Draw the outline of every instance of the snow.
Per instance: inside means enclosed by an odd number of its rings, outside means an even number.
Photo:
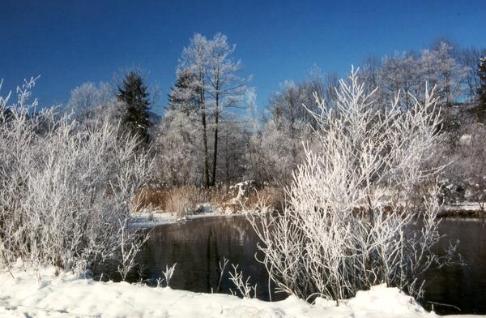
[[[0,317],[180,317],[348,317],[438,317],[433,313],[428,313],[411,298],[395,288],[388,288],[383,285],[373,287],[368,291],[358,292],[355,298],[342,302],[338,308],[333,301],[318,299],[313,306],[293,296],[278,302],[266,302],[254,299],[241,299],[235,296],[220,294],[207,294],[164,288],[153,288],[137,284],[102,282],[79,278],[73,274],[63,273],[56,276],[53,269],[44,269],[36,272],[15,270],[11,273],[4,271],[0,273]]]
[[[135,212],[131,213],[130,226],[134,228],[146,228],[159,225],[169,224],[176,223],[181,220],[173,213],[168,212],[148,211],[144,211],[142,212]]]
[[[133,228],[148,228],[160,225],[179,223],[201,218],[231,216],[235,215],[229,215],[218,210],[211,210],[211,211],[190,215],[183,217],[178,217],[175,213],[169,212],[150,212],[146,211],[142,212],[135,212],[131,214],[130,226]]]
[[[454,204],[447,205],[442,208],[445,210],[472,210],[477,211],[481,210],[481,204],[486,204],[486,202],[480,202],[482,203],[476,202],[468,202],[467,201],[463,202]]]
[[[176,213],[164,211],[147,209],[139,212],[132,212],[130,216],[130,226],[137,229],[154,227],[160,225],[179,223],[202,218],[223,217],[228,217],[241,216],[255,214],[259,214],[259,210],[242,210],[235,213],[221,208],[217,208],[209,203],[201,203],[197,209],[200,212],[193,214],[187,215],[183,217],[179,217]]]
[[[459,140],[459,144],[463,145],[464,146],[470,146],[472,142],[472,136],[469,134],[465,134],[461,136]]]

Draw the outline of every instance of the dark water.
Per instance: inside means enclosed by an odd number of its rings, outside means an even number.
[[[252,285],[257,284],[257,298],[268,300],[271,296],[273,300],[282,299],[283,295],[269,294],[268,281],[268,275],[263,265],[257,262],[254,257],[258,240],[251,226],[244,217],[214,217],[212,218],[196,219],[180,224],[161,225],[152,230],[149,241],[143,255],[143,264],[145,264],[144,277],[149,283],[160,277],[161,269],[168,265],[177,263],[174,275],[170,282],[171,288],[189,290],[199,292],[230,292],[230,288],[234,289],[234,285],[229,280],[228,271],[233,271],[231,264],[238,265],[239,270],[243,271],[244,278],[250,277],[248,282]],[[220,266],[225,259],[229,260],[222,276]],[[273,291],[273,286],[269,289]]]
[[[233,287],[226,274],[220,283],[220,272],[218,264],[226,257],[231,263],[238,264],[246,277],[251,275],[250,282],[257,285],[257,298],[268,300],[268,277],[263,266],[254,260],[258,240],[251,227],[244,217],[216,217],[192,220],[185,223],[159,226],[152,230],[150,239],[142,257],[144,266],[143,276],[150,284],[160,277],[161,269],[177,262],[175,273],[170,284],[172,288],[203,292],[229,292],[229,288]],[[434,304],[435,311],[442,314],[465,313],[486,314],[486,223],[482,221],[458,220],[443,220],[440,228],[441,234],[446,236],[441,243],[446,248],[449,241],[460,240],[459,251],[468,265],[464,266],[456,265],[430,271],[426,276],[426,295],[422,303],[427,309],[431,309],[431,302],[448,304],[461,308],[460,313],[455,308]],[[272,295],[274,301],[283,295]]]
[[[460,311],[449,307],[439,306],[435,306],[435,311],[442,314],[463,313],[486,314],[486,220],[470,220],[446,219],[441,222],[440,230],[441,234],[447,236],[441,240],[441,249],[447,248],[450,241],[459,240],[458,251],[463,258],[465,265],[448,266],[443,268],[429,271],[426,276],[426,290],[425,299],[422,303],[426,308],[430,309],[430,302],[437,302],[449,304],[456,306],[462,310]]]

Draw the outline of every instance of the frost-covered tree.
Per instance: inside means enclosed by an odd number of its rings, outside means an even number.
[[[463,82],[469,71],[468,66],[463,65],[456,61],[452,45],[443,41],[438,43],[430,49],[423,50],[419,53],[409,52],[404,53],[385,58],[379,72],[379,78],[378,82],[381,89],[379,96],[382,102],[392,99],[394,95],[401,91],[411,94],[419,98],[423,98],[423,91],[421,88],[424,82],[428,82],[432,86],[436,86],[436,94],[439,99],[438,102],[442,105],[451,105],[460,96],[464,94]],[[412,107],[415,102],[405,94],[401,101],[401,107],[405,108]]]
[[[418,58],[414,53],[411,52],[406,54],[397,55],[385,58],[381,70],[380,68],[379,82],[381,89],[380,91],[382,95],[381,98],[382,101],[391,100],[400,91],[413,94],[418,96],[421,86],[420,73]],[[409,95],[405,95],[403,99],[401,100],[403,108],[408,108],[412,102]]]
[[[480,61],[478,71],[479,80],[480,82],[478,90],[478,99],[482,109],[486,109],[486,56],[480,59]]]
[[[132,71],[127,74],[118,90],[117,96],[123,108],[122,117],[122,125],[126,127],[127,131],[147,142],[149,141],[149,136],[148,129],[150,126],[149,113],[150,101],[149,103],[147,88],[140,74]]]
[[[280,291],[307,299],[319,296],[338,301],[355,295],[357,291],[382,283],[398,287],[415,295],[422,288],[420,276],[426,269],[441,261],[432,249],[439,239],[437,215],[439,208],[433,187],[422,192],[423,200],[415,203],[412,196],[418,185],[434,180],[439,168],[425,164],[432,157],[434,146],[440,138],[436,131],[440,115],[436,109],[437,99],[426,87],[423,103],[411,97],[414,102],[411,108],[403,111],[398,97],[386,108],[376,103],[375,96],[376,90],[365,92],[365,85],[359,81],[357,72],[353,71],[348,81],[341,81],[337,94],[336,107],[329,108],[317,97],[318,110],[308,112],[316,119],[317,142],[312,149],[307,143],[304,148],[304,161],[293,174],[293,181],[287,193],[287,206],[281,214],[270,213],[260,218],[251,218],[253,226],[261,240],[259,259],[266,267],[272,280]],[[421,216],[422,223],[416,224],[416,216]]]
[[[208,60],[208,40],[200,34],[195,34],[191,40],[189,46],[184,48],[179,63],[177,71],[179,78],[181,73],[188,73],[193,74],[194,77],[189,86],[192,95],[194,91],[197,111],[201,120],[201,131],[203,147],[204,177],[204,184],[207,188],[210,186],[210,169],[208,141],[208,107],[206,101],[206,96],[208,69],[207,70]],[[183,96],[174,96],[174,98],[185,98],[187,90],[182,91]],[[176,94],[179,92],[175,91]]]
[[[189,69],[185,69],[180,71],[176,74],[177,76],[176,81],[169,94],[169,103],[167,109],[170,110],[176,110],[181,111],[189,115],[192,112],[197,112],[198,102],[197,95],[197,91],[195,88],[196,76]]]
[[[436,89],[436,93],[439,101],[445,105],[451,105],[462,92],[462,83],[468,71],[468,67],[459,64],[454,57],[453,48],[448,42],[441,41],[430,50],[426,50],[422,51],[419,62],[420,80],[426,81],[431,85],[435,85]]]
[[[212,173],[211,185],[214,186],[217,180],[218,152],[220,124],[225,108],[240,106],[246,90],[246,87],[243,79],[237,75],[241,67],[240,62],[234,60],[232,56],[236,47],[228,43],[227,37],[225,35],[218,33],[209,41],[208,76],[208,83],[209,85],[207,90],[212,107],[212,116],[214,120],[213,131],[214,131]]]
[[[472,47],[468,48],[458,49],[456,55],[456,59],[459,64],[466,68],[467,71],[464,80],[464,84],[465,86],[463,96],[469,101],[474,101],[477,95],[478,90],[480,85],[480,80],[478,72],[478,62],[482,56],[486,55],[486,50],[482,50],[477,48]]]
[[[370,91],[374,88],[378,87],[380,84],[380,72],[384,62],[386,61],[386,58],[382,59],[375,56],[369,56],[363,61],[362,65],[360,74],[359,74],[366,86],[365,88]],[[376,97],[381,104],[381,100],[378,99],[383,95],[381,91]],[[339,87],[336,84],[335,87]]]
[[[62,110],[72,119],[82,123],[80,130],[88,127],[92,128],[105,121],[110,122],[115,125],[121,120],[123,107],[120,104],[115,95],[113,87],[109,84],[103,83],[96,85],[90,82],[87,82],[75,88],[71,91],[71,95],[66,105]]]
[[[309,108],[316,109],[316,105],[313,93],[317,94],[323,99],[325,90],[324,83],[319,79],[314,79],[300,83],[296,83],[289,81],[285,82],[282,89],[273,96],[271,98],[269,108],[272,118],[277,122],[281,122],[286,121],[289,125],[288,129],[292,135],[292,130],[295,130],[294,124],[300,121],[303,122],[310,123],[312,118],[303,106],[305,103]]]
[[[100,83],[97,85],[91,82],[86,82],[75,88],[71,91],[69,99],[65,108],[67,112],[73,112],[77,117],[88,116],[88,114],[94,111],[94,109],[104,105],[113,104],[115,101],[115,97],[112,86],[107,83]]]
[[[204,168],[200,159],[203,153],[200,134],[201,130],[199,118],[195,112],[186,113],[184,108],[180,109],[175,109],[167,110],[157,129],[157,137],[155,138],[153,147],[156,152],[155,161],[155,170],[154,174],[159,180],[168,185],[198,185],[203,183],[204,172]]]
[[[261,132],[261,137],[259,140],[259,150],[264,162],[266,172],[265,174],[269,179],[264,180],[272,183],[285,185],[290,181],[292,172],[303,159],[303,142],[311,140],[312,134],[311,127],[305,122],[299,120],[293,123],[292,130],[288,129],[291,124],[285,120],[277,122],[273,119],[270,119]]]
[[[174,90],[171,99],[187,99],[187,93],[195,97],[196,109],[201,119],[203,150],[204,148],[204,184],[208,186],[215,185],[217,180],[218,162],[218,153],[220,134],[220,124],[225,108],[239,105],[245,91],[244,80],[237,75],[241,64],[232,57],[235,47],[229,44],[226,36],[218,33],[211,40],[200,34],[196,34],[192,39],[189,46],[184,49],[178,68],[178,79],[185,74],[192,74],[187,89]],[[209,140],[211,131],[214,137]],[[213,149],[208,148],[210,143]],[[212,153],[212,161],[209,160]]]
[[[265,159],[267,166],[267,175],[271,177],[270,182],[285,184],[290,180],[291,173],[301,161],[303,158],[303,150],[302,143],[311,139],[312,132],[313,118],[303,106],[305,104],[310,108],[316,110],[317,106],[313,93],[315,92],[322,98],[326,98],[326,92],[331,90],[325,86],[325,82],[319,78],[315,78],[301,83],[286,82],[281,91],[272,96],[269,107],[270,117],[261,132],[261,136],[259,143],[261,147],[262,155]]]

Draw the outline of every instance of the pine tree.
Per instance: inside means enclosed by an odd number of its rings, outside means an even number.
[[[122,125],[131,133],[137,135],[145,142],[149,141],[148,129],[150,125],[148,110],[149,112],[150,103],[148,99],[149,94],[141,76],[137,73],[132,71],[128,73],[123,81],[122,86],[118,88],[118,92],[117,96],[119,100],[125,108],[122,117]]]
[[[197,81],[195,74],[189,70],[185,69],[178,72],[177,76],[176,81],[169,94],[169,99],[168,110],[174,110],[181,111],[187,115],[197,110],[197,91],[194,83]]]

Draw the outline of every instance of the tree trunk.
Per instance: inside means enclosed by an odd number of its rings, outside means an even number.
[[[211,184],[213,187],[216,183],[217,160],[218,148],[218,141],[219,119],[219,92],[216,93],[215,106],[215,120],[214,141],[214,147],[212,173],[212,180]],[[219,81],[217,81],[216,92],[219,88]]]
[[[228,137],[228,133],[226,133],[225,140],[225,179],[226,179],[225,182],[228,183],[229,183],[230,178],[229,167],[230,157],[229,152]]]
[[[204,90],[202,87],[200,90],[200,104],[202,120],[203,130],[203,135],[204,157],[204,184],[207,189],[210,185],[209,174],[209,162],[208,145],[207,130],[206,111],[204,95]]]

